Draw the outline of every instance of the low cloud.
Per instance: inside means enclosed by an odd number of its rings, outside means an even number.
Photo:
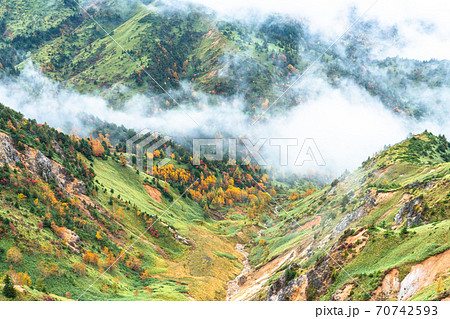
[[[182,104],[179,108],[148,115],[149,98],[137,95],[127,102],[122,110],[112,110],[101,96],[83,94],[65,89],[45,77],[29,64],[18,78],[3,80],[0,84],[0,102],[21,112],[26,116],[59,128],[68,133],[75,132],[81,135],[90,134],[89,127],[85,127],[82,119],[86,115],[94,116],[106,121],[138,130],[146,128],[172,136],[177,140],[197,138],[213,138],[218,136],[235,138],[248,137],[255,142],[261,138],[296,138],[300,144],[307,138],[314,139],[326,163],[326,167],[316,167],[313,162],[303,167],[293,166],[298,152],[289,153],[289,165],[283,168],[296,173],[303,173],[313,170],[337,176],[346,169],[354,169],[369,156],[382,149],[384,145],[393,144],[407,137],[409,132],[419,133],[427,127],[436,133],[443,133],[445,126],[432,120],[419,123],[394,114],[386,109],[378,99],[371,96],[350,81],[344,82],[336,88],[317,78],[306,78],[303,82],[302,89],[316,92],[309,101],[269,119],[263,119],[252,125],[243,109],[243,101],[238,97],[220,101],[217,106],[208,105],[208,96],[200,95],[195,105]],[[269,164],[279,168],[280,160],[277,149],[266,144],[261,152]]]
[[[366,12],[362,20],[377,23],[381,32],[395,28],[397,32],[397,36],[393,38],[381,38],[374,35],[368,35],[369,42],[375,42],[382,50],[378,50],[379,56],[397,56],[421,60],[438,59],[450,59],[450,19],[448,19],[449,5],[445,0],[416,1],[400,0],[395,1],[377,0],[343,0],[339,1],[327,0],[311,1],[301,0],[297,1],[285,0],[248,0],[244,1],[238,0],[221,1],[211,0],[182,0],[183,2],[200,4],[214,10],[223,19],[237,19],[249,21],[254,21],[268,15],[276,13],[290,16],[304,21],[313,32],[318,33],[328,41],[333,41],[346,31],[349,26],[360,16]]]
[[[332,87],[319,72],[306,74],[292,90],[302,96],[302,103],[287,110],[277,110],[278,105],[274,105],[269,118],[260,120],[254,126],[244,110],[245,104],[242,97],[234,96],[230,98],[213,97],[198,92],[192,99],[192,86],[184,83],[179,91],[170,91],[172,95],[181,97],[181,104],[173,110],[162,110],[158,107],[166,100],[168,96],[156,96],[150,97],[138,94],[123,103],[119,110],[115,109],[100,95],[78,93],[48,79],[29,63],[17,78],[3,78],[0,82],[0,102],[21,112],[26,116],[59,128],[66,132],[85,136],[91,134],[91,129],[84,120],[87,115],[109,122],[140,130],[146,128],[183,140],[202,137],[211,138],[219,136],[232,138],[247,137],[255,142],[261,138],[295,138],[300,145],[306,138],[314,139],[326,163],[326,167],[317,167],[313,164],[297,167],[293,165],[298,154],[294,152],[289,154],[289,165],[282,168],[296,173],[314,170],[337,176],[346,169],[352,170],[369,156],[382,149],[386,145],[397,143],[407,137],[410,132],[417,133],[427,129],[436,134],[449,134],[448,111],[449,89],[447,85],[432,87],[422,84],[413,87],[411,82],[400,94],[409,101],[413,101],[426,107],[425,117],[420,121],[395,114],[386,108],[381,101],[350,80],[344,80]],[[398,55],[422,59],[431,58],[449,58],[448,41],[442,41],[445,37],[449,38],[450,22],[443,14],[445,5],[437,1],[429,1],[425,4],[411,4],[403,0],[392,3],[380,0],[367,12],[366,21],[375,21],[381,29],[369,35],[367,40],[378,43],[374,52],[380,55]],[[355,18],[364,12],[374,2],[348,0],[336,2],[330,1],[261,1],[252,0],[219,2],[211,0],[183,0],[186,9],[188,1],[204,5],[214,10],[221,19],[240,19],[255,23],[274,13],[281,13],[303,20],[313,32],[322,35],[324,39],[332,40],[341,34]],[[261,151],[271,166],[279,167],[280,160],[278,151],[266,144]],[[165,0],[151,4],[152,8],[176,9],[180,7],[179,2]],[[376,70],[372,70],[382,84],[389,85],[390,77]],[[138,0],[119,0],[119,8],[125,4],[137,4]],[[393,32],[386,37],[384,27]],[[183,102],[186,95],[191,96],[188,102]],[[425,42],[429,47],[422,49]],[[408,69],[413,70],[412,64]]]

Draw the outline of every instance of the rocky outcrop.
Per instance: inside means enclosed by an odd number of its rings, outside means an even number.
[[[75,246],[80,240],[80,237],[73,231],[67,228],[63,227],[62,228],[61,232],[60,230],[61,237],[67,244],[71,246]]]
[[[176,240],[181,243],[188,246],[192,246],[193,243],[192,243],[190,239],[183,237],[179,234],[177,230],[165,223],[161,221],[161,225],[168,227],[168,229],[173,235]],[[155,218],[156,220],[156,215]]]
[[[42,176],[43,177],[45,181],[54,180],[56,175],[53,171],[53,167],[52,162],[39,151],[38,150],[36,154],[33,159],[33,157],[29,157],[28,160],[33,167],[35,172]]]
[[[354,284],[347,284],[342,287],[342,288],[337,290],[336,292],[331,295],[331,300],[334,301],[346,301],[350,300],[351,296],[351,292],[355,286]]]
[[[80,241],[80,238],[78,234],[77,234],[73,231],[65,227],[59,227],[52,223],[52,229],[55,234],[64,241],[65,244],[74,250],[74,251],[79,252],[79,248],[78,250],[77,245]]]
[[[239,286],[242,286],[247,280],[247,276],[245,275],[241,275],[243,276],[239,277],[238,282]]]
[[[180,236],[178,232],[175,232],[174,234],[174,238],[179,242],[183,244],[188,246],[192,246],[192,242],[187,238]]]
[[[305,275],[289,280],[289,279],[300,267],[296,264],[291,264],[280,276],[277,280],[273,282],[269,288],[267,296],[265,301],[278,301],[289,300],[292,295],[297,288],[301,286],[304,281],[307,280]]]
[[[12,145],[12,139],[7,135],[3,133],[0,133],[0,164],[8,164],[18,162],[20,162],[20,158],[18,153]]]
[[[0,132],[0,164],[9,164],[13,166],[20,163],[28,170],[34,174],[41,177],[45,182],[54,181],[57,185],[57,186],[71,194],[86,194],[87,190],[85,184],[81,181],[77,180],[60,164],[48,158],[40,151],[26,145],[24,145],[24,149],[21,153],[17,151],[13,144],[12,138],[6,134]]]
[[[379,204],[370,190],[368,190],[366,194],[365,200],[365,204],[352,211],[346,214],[343,219],[339,222],[333,230],[333,233],[336,235],[340,234],[344,230],[352,224],[352,223],[357,221],[366,215],[367,215],[370,209]]]
[[[422,202],[422,198],[418,197],[404,204],[401,208],[399,212],[395,215],[394,220],[397,225],[401,225],[406,218],[406,223],[407,227],[411,227],[413,224],[418,225],[422,216],[422,210],[420,206]]]
[[[429,180],[431,181],[422,182],[416,181],[410,184],[406,185],[406,188],[411,189],[421,188],[424,189],[429,189],[433,187],[435,183],[435,180]]]
[[[364,216],[366,215],[366,211],[363,206],[361,206],[355,210],[346,214],[343,219],[339,222],[333,230],[333,234],[337,235],[347,228],[350,224],[360,219]]]
[[[333,273],[338,265],[332,260],[335,258],[329,258],[328,256],[323,258],[316,266],[305,274],[292,280],[288,281],[287,275],[291,270],[289,267],[270,287],[265,301],[294,301],[315,300],[326,292],[327,287],[333,282]]]
[[[80,194],[86,194],[86,187],[84,183],[80,181],[74,179],[74,177],[70,174],[67,171],[63,166],[56,162],[44,156],[41,152],[27,146],[24,155],[23,162],[28,169],[36,174],[40,175],[46,182],[53,180],[60,188],[65,190],[71,193]]]
[[[269,288],[266,301],[299,300],[316,300],[327,292],[328,287],[334,282],[336,275],[347,260],[353,258],[352,250],[359,251],[364,247],[367,241],[368,237],[364,227],[355,232],[348,230],[341,236],[339,240],[330,253],[324,256],[305,274],[299,277],[292,279],[294,271],[300,268],[295,264],[290,265],[284,272]],[[335,298],[341,298],[344,290],[346,294],[350,295],[351,288],[342,287],[340,291],[336,291]]]

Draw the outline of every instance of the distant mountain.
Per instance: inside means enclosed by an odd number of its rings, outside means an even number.
[[[243,96],[249,114],[262,112],[284,92],[306,70],[305,82],[312,76],[321,79],[333,86],[339,86],[343,80],[353,81],[365,91],[376,97],[391,110],[418,118],[433,112],[433,107],[409,90],[440,88],[449,86],[449,61],[433,61],[425,62],[393,58],[377,60],[371,35],[382,36],[388,39],[395,38],[395,31],[381,33],[375,22],[361,23],[328,50],[329,43],[323,42],[319,35],[311,33],[303,22],[290,18],[274,15],[260,22],[222,21],[201,7],[181,4],[179,8],[159,3],[144,5],[138,1],[131,1],[125,13],[120,1],[101,1],[85,6],[86,13],[73,1],[17,1],[1,0],[2,7],[9,9],[0,14],[0,32],[3,36],[0,42],[2,69],[13,73],[20,69],[28,51],[34,64],[47,76],[83,92],[100,91],[117,107],[134,93],[150,95],[161,94],[156,107],[173,108],[177,103],[197,100],[190,90],[194,89],[215,96]],[[308,101],[311,91],[293,86],[277,103],[277,110]],[[164,94],[163,89],[171,92],[176,101]],[[193,85],[187,88],[183,83]],[[438,106],[444,102],[437,101]]]

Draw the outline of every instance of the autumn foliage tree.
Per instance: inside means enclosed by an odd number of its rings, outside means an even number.
[[[6,261],[11,263],[16,264],[21,262],[23,258],[21,251],[16,247],[12,247],[7,251],[6,256]]]
[[[91,139],[89,142],[92,150],[92,154],[97,157],[102,157],[105,150],[103,146],[99,140],[95,139]]]
[[[147,280],[146,279],[150,278],[149,272],[150,271],[146,270],[145,271],[141,273],[141,277],[139,277],[143,280]]]
[[[83,255],[83,262],[93,264],[98,264],[99,258],[99,256],[95,253],[94,253],[89,250]]]
[[[127,164],[127,160],[125,156],[126,155],[121,154],[119,158],[120,164],[125,167]]]
[[[138,271],[140,270],[142,264],[141,260],[130,255],[128,259],[125,263],[126,267],[133,270]]]
[[[77,273],[84,276],[86,273],[86,265],[85,265],[81,263],[76,262],[72,265],[72,269]]]
[[[11,277],[11,279],[15,285],[27,286],[31,286],[31,279],[27,273],[17,272],[14,270],[10,270],[6,273]]]

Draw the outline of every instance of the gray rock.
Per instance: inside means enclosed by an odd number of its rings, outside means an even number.
[[[55,175],[52,171],[53,167],[52,162],[39,151],[38,151],[34,160],[35,171],[43,177],[47,182],[52,179],[54,179]]]
[[[300,268],[297,264],[291,264],[276,281],[275,280],[269,288],[267,296],[265,301],[284,301],[289,299],[293,292],[295,288],[301,286],[304,280],[307,280],[306,275],[301,276],[293,279],[289,281],[287,279],[287,275],[288,271],[294,271]]]
[[[406,219],[407,227],[411,227],[414,224],[419,224],[422,216],[422,211],[418,208],[422,202],[422,199],[418,197],[404,204],[398,213],[395,215],[394,220],[398,226],[399,225]]]
[[[333,230],[333,234],[337,235],[347,228],[351,224],[356,221],[357,221],[367,214],[369,208],[374,207],[378,205],[378,202],[371,195],[371,194],[370,190],[368,190],[365,197],[365,204],[359,207],[355,210],[346,214],[343,219],[339,222]]]
[[[0,139],[0,163],[2,164],[15,162],[19,162],[20,160],[18,153],[11,144],[11,142],[10,138],[8,138],[1,136]]]

